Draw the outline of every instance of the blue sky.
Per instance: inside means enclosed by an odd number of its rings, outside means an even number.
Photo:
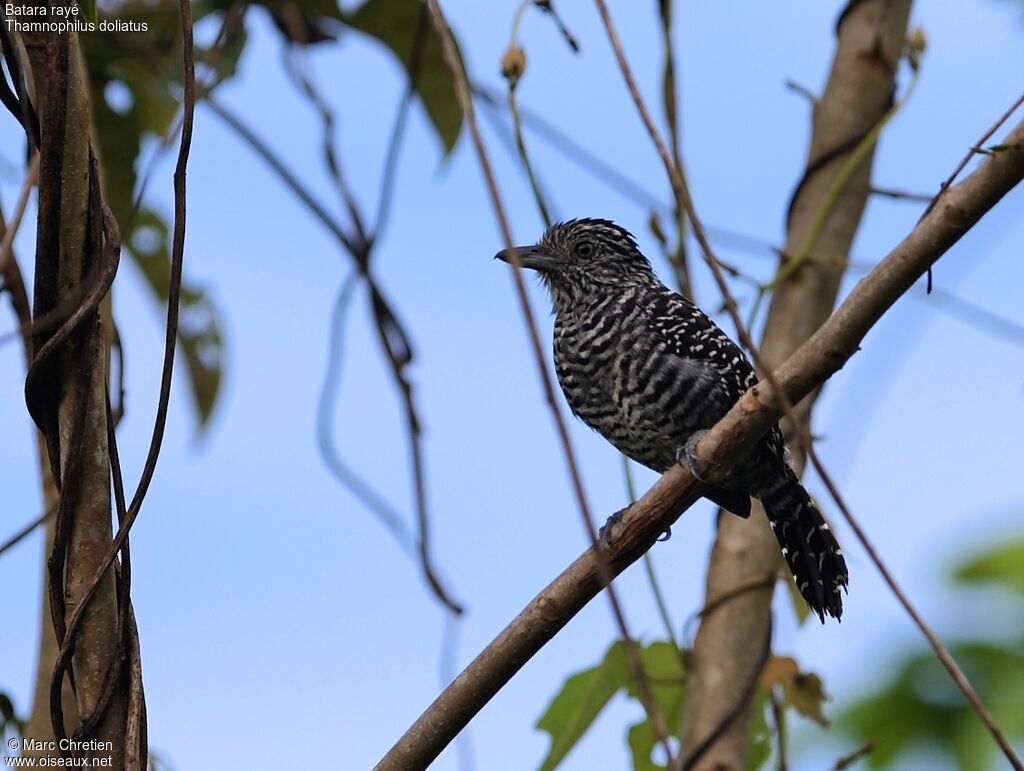
[[[315,421],[333,300],[351,262],[256,158],[207,111],[199,109],[189,177],[190,203],[186,273],[219,303],[226,332],[226,383],[211,427],[197,438],[189,399],[178,379],[161,463],[132,538],[134,599],[142,641],[152,746],[182,769],[371,766],[438,692],[444,616],[423,587],[418,570],[378,523],[327,472],[316,450]],[[460,668],[586,544],[514,295],[509,267],[491,260],[501,241],[471,145],[462,140],[447,161],[417,105],[403,152],[391,224],[376,253],[376,275],[413,335],[417,358],[412,370],[422,411],[436,562],[454,595],[469,608],[458,635]],[[921,610],[947,636],[998,623],[986,610],[945,590],[940,578],[960,550],[1024,534],[1018,445],[1024,410],[1024,364],[1018,348],[948,315],[917,286],[868,336],[861,352],[828,384],[814,416],[821,454],[868,533]],[[683,3],[677,22],[686,159],[699,211],[709,225],[780,243],[786,203],[804,162],[810,125],[806,100],[783,87],[788,78],[820,92],[830,63],[837,3]],[[877,184],[930,193],[1022,88],[1024,26],[1018,6],[993,0],[956,4],[925,0],[912,13],[930,41],[917,93],[883,136],[874,173]],[[583,48],[574,56],[544,16],[529,12],[520,32],[529,60],[519,99],[667,202],[668,186],[619,75],[593,5],[562,3],[560,10]],[[776,608],[776,649],[821,674],[837,707],[865,692],[918,636],[843,523],[836,528],[850,561],[851,583],[843,624],[797,626],[782,594]],[[597,662],[616,634],[606,600],[598,598],[524,668],[470,725],[470,743],[478,769],[523,769],[539,765],[548,739],[532,727],[568,673]],[[412,522],[409,472],[400,411],[360,293],[348,317],[344,374],[334,430],[343,455]],[[315,68],[340,117],[341,155],[360,200],[372,210],[401,73],[379,44],[349,32],[340,45],[315,53]],[[219,96],[249,120],[330,204],[336,199],[320,164],[319,126],[280,72],[280,45],[262,13],[252,12],[252,38],[238,76]],[[1019,322],[1024,191],[1017,190],[940,262],[936,285]],[[138,478],[157,398],[163,318],[130,264],[124,263],[114,302],[128,357],[128,412],[118,437],[127,481]],[[0,686],[26,711],[34,672],[43,542],[34,536],[0,559],[6,633],[0,639]],[[23,407],[21,351],[0,347],[0,521],[4,537],[40,511],[32,427]],[[608,216],[634,231],[646,252],[657,255],[643,206],[601,185],[534,138],[530,145],[558,216]],[[692,508],[653,553],[677,626],[700,605],[713,524],[710,505]],[[445,2],[472,74],[500,90],[498,69],[515,4]],[[570,422],[589,501],[601,517],[626,503],[618,455],[580,423]],[[657,106],[660,60],[654,4],[610,3],[645,94]],[[569,769],[624,766],[626,726],[640,719],[640,707],[618,700],[565,763]],[[855,262],[875,263],[912,227],[921,210],[914,204],[874,199],[853,249]],[[485,130],[518,240],[532,242],[543,228],[519,166],[486,123]],[[617,580],[634,635],[649,641],[663,635],[641,568]],[[9,213],[20,185],[20,145],[10,120],[0,122],[0,194]],[[720,255],[762,279],[774,271],[772,254],[720,242]],[[171,161],[163,161],[149,190],[169,213]],[[721,301],[704,267],[695,264],[698,300],[714,311]],[[853,748],[836,736],[819,766]],[[30,265],[30,227],[17,241],[23,267]],[[435,767],[456,769],[456,751],[450,748]],[[535,309],[547,298],[531,281]],[[821,482],[811,476],[810,489],[826,501]],[[545,340],[551,319],[538,315]],[[641,487],[655,477],[639,468]]]

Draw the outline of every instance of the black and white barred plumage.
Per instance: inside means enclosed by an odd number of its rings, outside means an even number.
[[[555,309],[554,352],[557,377],[572,411],[631,459],[662,473],[690,452],[699,434],[713,426],[757,380],[753,367],[738,346],[693,303],[661,284],[630,233],[607,220],[581,219],[553,225],[535,246],[515,249],[522,266],[537,270],[550,292]],[[842,611],[841,589],[846,587],[849,574],[836,539],[792,469],[782,432],[776,425],[732,471],[723,485],[706,493],[709,499],[743,518],[750,515],[750,496],[760,499],[801,593],[823,621],[826,613],[839,619]],[[496,256],[512,262],[507,251]]]

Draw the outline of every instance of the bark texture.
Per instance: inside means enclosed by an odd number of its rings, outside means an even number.
[[[49,710],[50,675],[53,671],[59,650],[51,619],[47,574],[44,568],[40,618],[41,620],[33,708],[25,729],[26,735],[47,742],[54,739]],[[31,307],[18,261],[12,250],[9,258],[0,268],[0,272],[18,322],[26,331],[31,327]],[[49,467],[45,439],[37,432],[43,507],[46,512],[55,509],[59,495]],[[75,696],[69,684],[65,683],[62,692],[62,699],[66,732],[72,731],[77,724],[78,718]],[[44,556],[52,552],[54,537],[53,516],[45,522]],[[32,335],[27,331],[22,338],[26,370],[32,365]],[[23,757],[39,758],[50,754],[40,747],[23,751]],[[0,239],[6,234],[7,223],[0,209]]]
[[[59,687],[54,701],[51,679],[65,625],[83,603],[84,594],[109,550],[112,538],[110,468],[106,413],[107,349],[103,327],[110,322],[102,311],[92,311],[50,356],[39,357],[55,329],[37,330],[34,336],[34,359],[26,389],[30,410],[46,438],[48,465],[60,480],[58,512],[53,532],[48,534],[47,617],[41,642],[36,698],[29,726],[29,738],[53,739],[54,715],[63,710],[63,727],[75,726],[74,739],[96,739],[100,749],[76,750],[75,755],[99,758],[119,769],[124,764],[125,693],[116,685],[105,709],[100,709],[106,678],[123,670],[115,571],[109,568],[84,612],[74,643],[73,665],[75,706],[70,710],[57,706],[67,702],[68,676]],[[99,212],[95,205],[96,173],[90,162],[90,115],[87,80],[77,37],[74,33],[22,33],[30,65],[36,110],[40,118],[41,153],[34,312],[37,319],[50,311],[62,318],[83,299],[84,288],[98,277]],[[83,721],[89,728],[79,734]]]

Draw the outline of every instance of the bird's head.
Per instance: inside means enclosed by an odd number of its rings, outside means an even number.
[[[650,263],[638,248],[634,238],[627,230],[607,220],[597,219],[577,219],[551,225],[536,245],[503,250],[497,254],[496,258],[514,265],[518,263],[524,267],[537,271],[552,295],[557,310],[561,310],[612,291],[619,291],[631,285],[650,282],[654,276]]]

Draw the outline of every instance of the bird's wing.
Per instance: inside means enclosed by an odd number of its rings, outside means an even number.
[[[703,370],[703,377],[715,380],[717,387],[709,397],[714,408],[720,412],[712,422],[717,422],[758,379],[752,364],[737,344],[711,319],[692,303],[676,293],[666,290],[665,297],[653,303],[655,324],[658,328],[669,329],[678,328],[682,318],[686,318],[687,334],[667,337],[671,352],[686,362],[680,366]],[[781,429],[775,424],[765,436],[764,448],[782,470],[790,464],[789,455]]]
[[[671,417],[681,429],[690,431],[710,428],[728,412],[745,392],[758,381],[754,368],[739,346],[709,317],[695,305],[671,290],[666,289],[653,296],[645,309],[652,327],[656,329],[665,347],[665,357],[673,370],[687,382],[686,393],[675,401],[680,410]],[[768,463],[783,471],[790,462],[782,433],[776,424],[768,433],[756,453],[761,457],[760,463]],[[742,516],[749,512],[731,502],[724,507]]]
[[[712,423],[721,417],[757,379],[754,369],[744,353],[715,322],[695,305],[678,294],[667,289],[653,294],[645,308],[651,325],[664,344],[666,353],[676,366],[692,378],[696,387],[709,402],[706,406]]]

